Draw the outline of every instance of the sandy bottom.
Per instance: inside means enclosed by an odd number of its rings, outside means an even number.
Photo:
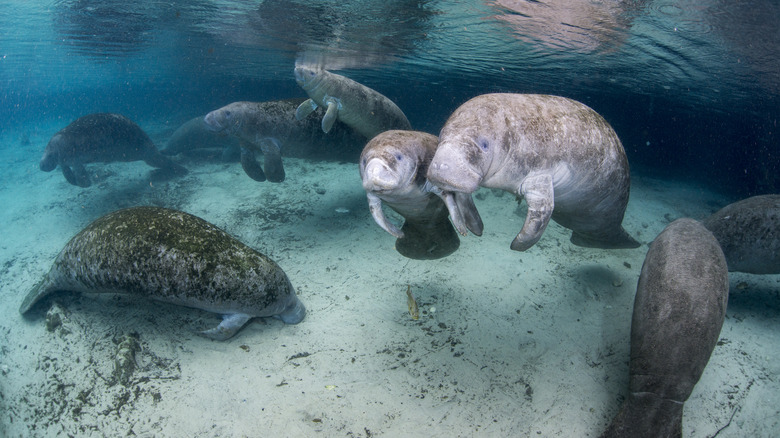
[[[56,129],[53,125],[42,132],[2,134],[0,278],[0,436],[158,436],[181,437],[299,436],[395,437],[516,436],[598,437],[615,414],[627,393],[629,337],[634,292],[647,245],[670,221],[680,217],[701,218],[734,200],[697,186],[635,176],[624,227],[646,245],[634,250],[593,250],[571,245],[568,231],[552,223],[539,243],[524,254],[509,250],[509,243],[521,227],[525,212],[509,193],[481,189],[475,199],[486,225],[483,237],[467,236],[456,253],[439,261],[409,261],[394,251],[394,238],[379,228],[370,216],[355,164],[286,159],[287,180],[280,184],[252,182],[237,164],[184,162],[191,174],[169,182],[149,184],[149,167],[140,162],[89,166],[97,178],[87,190],[68,185],[60,172],[42,173],[37,166],[43,146]],[[219,315],[127,297],[61,294],[24,319],[17,311],[24,296],[47,271],[54,258],[69,238],[97,217],[117,209],[137,205],[154,205],[180,209],[207,219],[275,260],[287,273],[309,311],[303,323],[289,326],[276,319],[254,320],[228,342],[215,342],[196,334],[219,323]],[[780,430],[780,276],[763,276],[732,274],[728,312],[718,346],[684,410],[684,435],[694,437],[770,436]],[[134,369],[124,385],[115,379],[115,362],[129,338],[138,343]],[[420,320],[412,320],[407,310],[406,288],[409,284],[421,308]]]

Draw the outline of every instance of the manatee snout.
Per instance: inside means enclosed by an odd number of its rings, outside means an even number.
[[[374,158],[368,161],[364,170],[363,187],[366,191],[373,192],[382,192],[391,191],[399,186],[399,176],[387,166],[383,160]]]
[[[41,171],[49,172],[55,169],[57,165],[57,160],[55,155],[47,152],[44,155],[39,164]]]
[[[50,141],[40,161],[39,166],[42,171],[49,172],[53,170],[57,167],[58,162],[57,155],[56,151],[61,140],[61,135],[55,135]]]
[[[456,165],[450,160],[438,160],[438,152],[429,166],[427,173],[428,180],[433,184],[443,190],[471,193],[478,189],[481,178],[478,173],[468,166],[460,166]]]
[[[317,69],[309,67],[303,66],[295,66],[294,73],[295,79],[298,85],[302,87],[310,80],[317,76]]]
[[[204,118],[204,123],[207,129],[214,132],[218,132],[224,130],[226,126],[226,120],[230,113],[229,111],[216,110],[208,113]]]

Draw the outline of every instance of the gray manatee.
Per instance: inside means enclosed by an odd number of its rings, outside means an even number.
[[[237,161],[240,153],[239,140],[235,137],[222,132],[216,132],[208,127],[205,123],[203,115],[189,120],[176,129],[167,142],[166,147],[160,150],[161,154],[168,155],[184,154],[189,155],[200,154],[211,151],[217,151],[223,161]]]
[[[391,130],[410,130],[411,126],[408,120],[400,108],[387,97],[374,90],[348,78],[319,68],[297,65],[294,72],[297,83],[311,97],[299,106],[296,113],[297,119],[303,119],[319,106],[327,109],[325,115],[322,119],[322,128],[323,132],[329,132],[333,124],[337,119],[359,132],[369,139],[384,131]]]
[[[729,287],[726,260],[715,237],[701,224],[691,219],[678,219],[667,226],[651,244],[641,271],[634,303],[631,331],[629,395],[602,438],[640,438],[681,437],[683,406],[700,378],[718,339],[725,316]]]
[[[439,134],[440,143],[427,174],[428,180],[440,190],[458,231],[465,235],[468,225],[464,215],[471,207],[458,204],[452,192],[472,193],[480,187],[500,188],[526,200],[528,211],[523,228],[511,244],[512,250],[525,251],[537,242],[551,219],[572,231],[571,242],[579,246],[601,248],[635,248],[640,245],[621,227],[629,196],[630,179],[628,162],[623,147],[614,131],[602,117],[586,105],[563,97],[527,94],[487,94],[473,98],[462,105],[450,116]]]
[[[363,186],[366,192],[371,213],[378,225],[397,238],[396,249],[404,256],[415,259],[437,259],[448,255],[457,250],[460,242],[456,232],[448,218],[448,210],[441,199],[429,191],[425,174],[438,144],[437,137],[423,132],[391,130],[379,134],[368,142],[360,156],[360,172]],[[403,227],[399,229],[387,219],[382,208],[383,202],[404,217]]]
[[[303,98],[261,102],[234,102],[207,114],[204,118],[205,126],[215,132],[226,133],[239,139],[241,150],[241,164],[248,176],[257,181],[281,182],[286,178],[281,156],[283,150],[285,155],[297,157],[332,156],[336,155],[356,157],[366,141],[365,137],[340,122],[334,126],[332,132],[327,135],[320,130],[320,122],[323,112],[318,110],[316,117],[298,120],[295,113]],[[255,157],[255,152],[262,152],[264,159],[264,166],[260,166]]]
[[[275,316],[289,324],[296,324],[305,317],[305,308],[298,298],[286,274],[273,260],[247,246],[213,225],[195,216],[179,211],[156,207],[135,207],[112,212],[92,222],[69,241],[56,258],[49,272],[27,295],[20,308],[20,313],[26,314],[36,302],[58,291],[72,291],[84,293],[120,293],[136,295],[159,301],[186,306],[222,314],[224,320],[216,327],[201,333],[217,341],[228,339],[253,317]]]
[[[98,162],[126,162],[142,160],[152,166],[160,169],[151,175],[157,179],[166,177],[186,174],[187,170],[161,154],[146,133],[136,124],[125,116],[109,113],[96,113],[80,117],[54,135],[50,140],[40,161],[40,169],[47,172],[52,171],[59,165],[67,181],[71,184],[81,187],[89,187],[92,182],[83,164]]]
[[[736,202],[725,207],[705,219],[703,223],[715,236],[719,242],[727,260],[729,271],[735,271],[756,274],[780,274],[780,195],[763,195],[749,198]]]

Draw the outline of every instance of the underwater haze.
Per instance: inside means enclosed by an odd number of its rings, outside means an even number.
[[[780,61],[778,57],[780,5],[769,0],[734,3],[725,1],[464,1],[374,1],[316,2],[283,0],[258,2],[204,1],[127,2],[85,1],[8,1],[0,5],[0,18],[4,30],[0,46],[1,122],[6,127],[46,117],[61,117],[64,122],[85,113],[111,110],[136,118],[168,118],[205,112],[235,100],[265,100],[302,95],[291,74],[296,59],[311,58],[368,86],[378,88],[404,110],[415,128],[436,134],[448,115],[468,98],[491,91],[554,94],[581,100],[605,116],[621,137],[633,165],[649,170],[700,178],[742,195],[776,190],[778,100],[780,96]]]
[[[740,198],[780,192],[780,3],[775,0],[212,0],[0,0],[0,265],[0,436],[341,437],[600,436],[628,397],[631,323],[637,283],[650,243],[676,218],[702,219]],[[238,139],[215,136],[204,115],[237,101],[264,102],[292,113],[308,95],[296,81],[295,66],[315,66],[364,84],[397,104],[414,130],[438,135],[450,115],[467,100],[486,93],[554,94],[582,102],[604,117],[622,142],[630,167],[630,196],[622,226],[639,248],[596,249],[573,245],[570,230],[552,221],[536,245],[524,252],[510,250],[510,243],[523,226],[527,208],[511,193],[483,187],[473,195],[485,226],[483,235],[455,236],[452,250],[437,260],[413,260],[398,253],[396,239],[376,224],[360,179],[359,155],[367,139],[339,120],[327,135],[320,128],[321,108],[284,133],[287,144],[263,143],[267,181],[238,159]],[[213,341],[197,334],[221,323],[217,313],[123,295],[64,293],[48,297],[23,317],[18,310],[71,238],[101,216],[135,206],[167,207],[200,217],[279,264],[307,311],[300,324],[256,316],[228,341]],[[683,437],[770,437],[780,431],[780,276],[730,273],[726,320],[705,371],[684,407]],[[129,162],[95,159],[75,178],[62,163],[50,173],[41,159],[52,137],[79,117],[94,113],[118,113],[140,126],[133,142],[168,152]],[[271,156],[284,162],[281,179],[267,172]],[[150,165],[176,171],[173,178],[156,179]],[[385,208],[391,222],[398,224],[405,218]]]

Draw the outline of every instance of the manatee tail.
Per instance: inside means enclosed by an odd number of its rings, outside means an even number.
[[[50,284],[50,278],[47,274],[43,279],[32,288],[23,301],[19,309],[20,314],[25,314],[39,301],[47,296],[51,293]]]
[[[607,234],[598,234],[573,231],[570,241],[574,244],[581,247],[607,249],[630,249],[639,247],[641,244],[629,235],[621,226],[615,232]]]
[[[154,152],[149,154],[144,160],[147,164],[158,169],[159,170],[154,171],[153,176],[159,179],[164,179],[167,177],[182,176],[188,173],[187,169],[180,165],[175,163],[169,158],[158,151],[155,150]]]
[[[460,243],[458,234],[446,216],[443,219],[433,223],[429,222],[413,222],[406,220],[401,230],[405,236],[396,240],[396,250],[404,256],[412,259],[423,260],[429,260],[442,258],[451,254],[458,249]]]
[[[662,437],[677,438],[682,436],[682,427],[683,403],[662,398],[654,394],[648,393],[632,393],[623,405],[615,418],[600,438],[655,438]]]

